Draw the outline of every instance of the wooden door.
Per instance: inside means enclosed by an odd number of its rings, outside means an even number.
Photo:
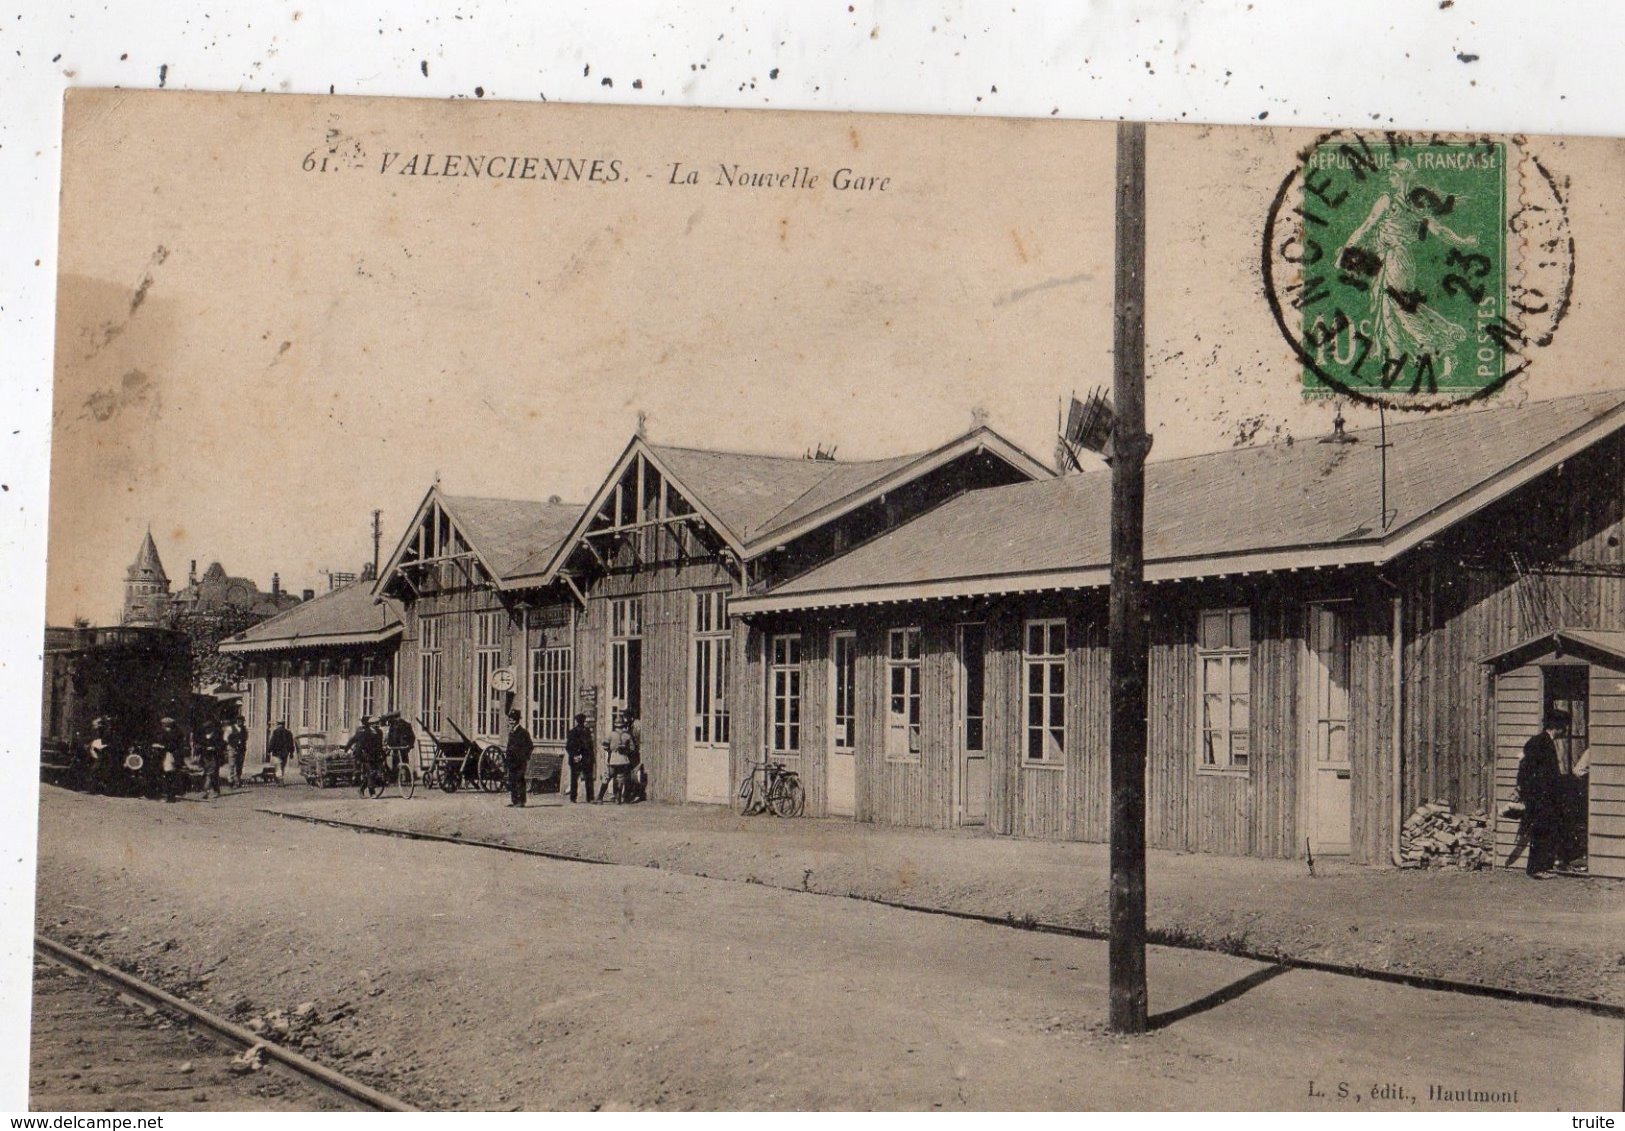
[[[840,631],[831,635],[830,739],[827,752],[826,810],[829,815],[851,817],[855,815],[856,711],[856,632]]]
[[[1349,749],[1349,652],[1346,611],[1340,605],[1311,605],[1309,609],[1308,656],[1305,692],[1305,716],[1308,726],[1305,755],[1307,841],[1315,855],[1347,855],[1351,848],[1352,768]]]
[[[985,706],[985,626],[979,623],[959,625],[957,631],[956,727],[958,755],[956,776],[958,821],[961,825],[976,826],[986,823],[990,785],[990,768],[986,745]]]

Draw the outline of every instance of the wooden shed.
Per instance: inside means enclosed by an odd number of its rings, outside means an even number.
[[[1555,707],[1567,711],[1572,719],[1569,738],[1559,743],[1559,762],[1565,773],[1589,750],[1589,778],[1570,778],[1573,788],[1583,793],[1590,875],[1625,878],[1625,631],[1564,628],[1537,636],[1486,660],[1494,679],[1496,861],[1500,866],[1517,866],[1522,858],[1517,846],[1518,819],[1504,815],[1513,802],[1517,770],[1525,742],[1541,728],[1545,713]]]

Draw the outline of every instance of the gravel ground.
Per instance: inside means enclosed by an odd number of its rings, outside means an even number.
[[[649,868],[595,866],[347,832],[253,812],[254,794],[170,806],[46,791],[42,798],[38,903],[40,928],[245,1022],[305,1015],[277,1038],[400,1097],[430,1108],[992,1108],[1387,1108],[1479,1107],[1596,1109],[1618,1098],[1620,1065],[1619,1022],[1560,1009],[1364,982],[1212,954],[1154,948],[1149,961],[1155,1031],[1131,1041],[1104,1032],[1104,944]],[[627,835],[640,824],[687,816],[683,810],[613,809],[574,815],[601,840],[611,820]],[[811,857],[778,842],[758,852],[759,881]],[[1429,1086],[1505,1092],[1505,1101],[1457,1103],[1427,1099]],[[563,824],[556,810],[509,812],[475,798],[470,815]],[[453,812],[460,800],[373,802],[374,811]],[[1563,1056],[1530,1060],[1527,1048],[1564,1049]],[[914,875],[931,875],[923,850]]]
[[[35,959],[30,1057],[29,1102],[33,1111],[125,1111],[346,1110],[336,1097],[272,1063],[239,1072],[233,1063],[243,1051],[160,1011],[150,1011],[120,992],[49,960]]]
[[[363,801],[349,792],[292,789],[248,791],[226,802],[337,820],[508,844],[579,857],[835,895],[860,897],[1104,932],[1107,926],[1106,846],[994,837],[977,832],[888,829],[842,821],[741,817],[715,806],[572,806],[551,795],[518,812],[489,796],[437,793]],[[1155,938],[1218,950],[1322,961],[1625,1005],[1625,882],[1585,878],[1531,881],[1519,871],[1396,870],[1321,862],[1312,878],[1303,863],[1156,851],[1149,858],[1149,922]]]

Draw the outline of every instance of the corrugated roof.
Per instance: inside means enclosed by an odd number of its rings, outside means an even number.
[[[356,582],[320,595],[227,639],[221,644],[224,651],[251,651],[340,642],[363,643],[370,639],[382,640],[402,628],[399,607],[392,601],[374,603],[371,580]]]
[[[581,511],[581,504],[450,495],[439,495],[442,504],[474,548],[500,578],[523,573],[528,562],[538,561],[544,565],[573,526]]]
[[[1340,444],[1298,441],[1149,463],[1146,468],[1145,541],[1147,562],[1209,558],[1267,550],[1380,543],[1385,538],[1379,518],[1380,471],[1377,429],[1350,431],[1356,442]],[[1108,567],[1111,474],[1107,469],[970,492],[770,592],[770,597]],[[1476,411],[1433,414],[1389,424],[1387,482],[1390,536],[1625,404],[1625,393],[1615,392]]]

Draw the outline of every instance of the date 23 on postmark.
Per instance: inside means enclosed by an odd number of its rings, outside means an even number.
[[[1575,252],[1562,185],[1519,139],[1420,137],[1391,133],[1371,137],[1335,130],[1301,151],[1299,163],[1282,181],[1265,222],[1262,271],[1266,296],[1276,323],[1301,363],[1305,396],[1340,394],[1368,403],[1411,408],[1432,408],[1491,396],[1528,368],[1539,349],[1550,343],[1571,305]]]

